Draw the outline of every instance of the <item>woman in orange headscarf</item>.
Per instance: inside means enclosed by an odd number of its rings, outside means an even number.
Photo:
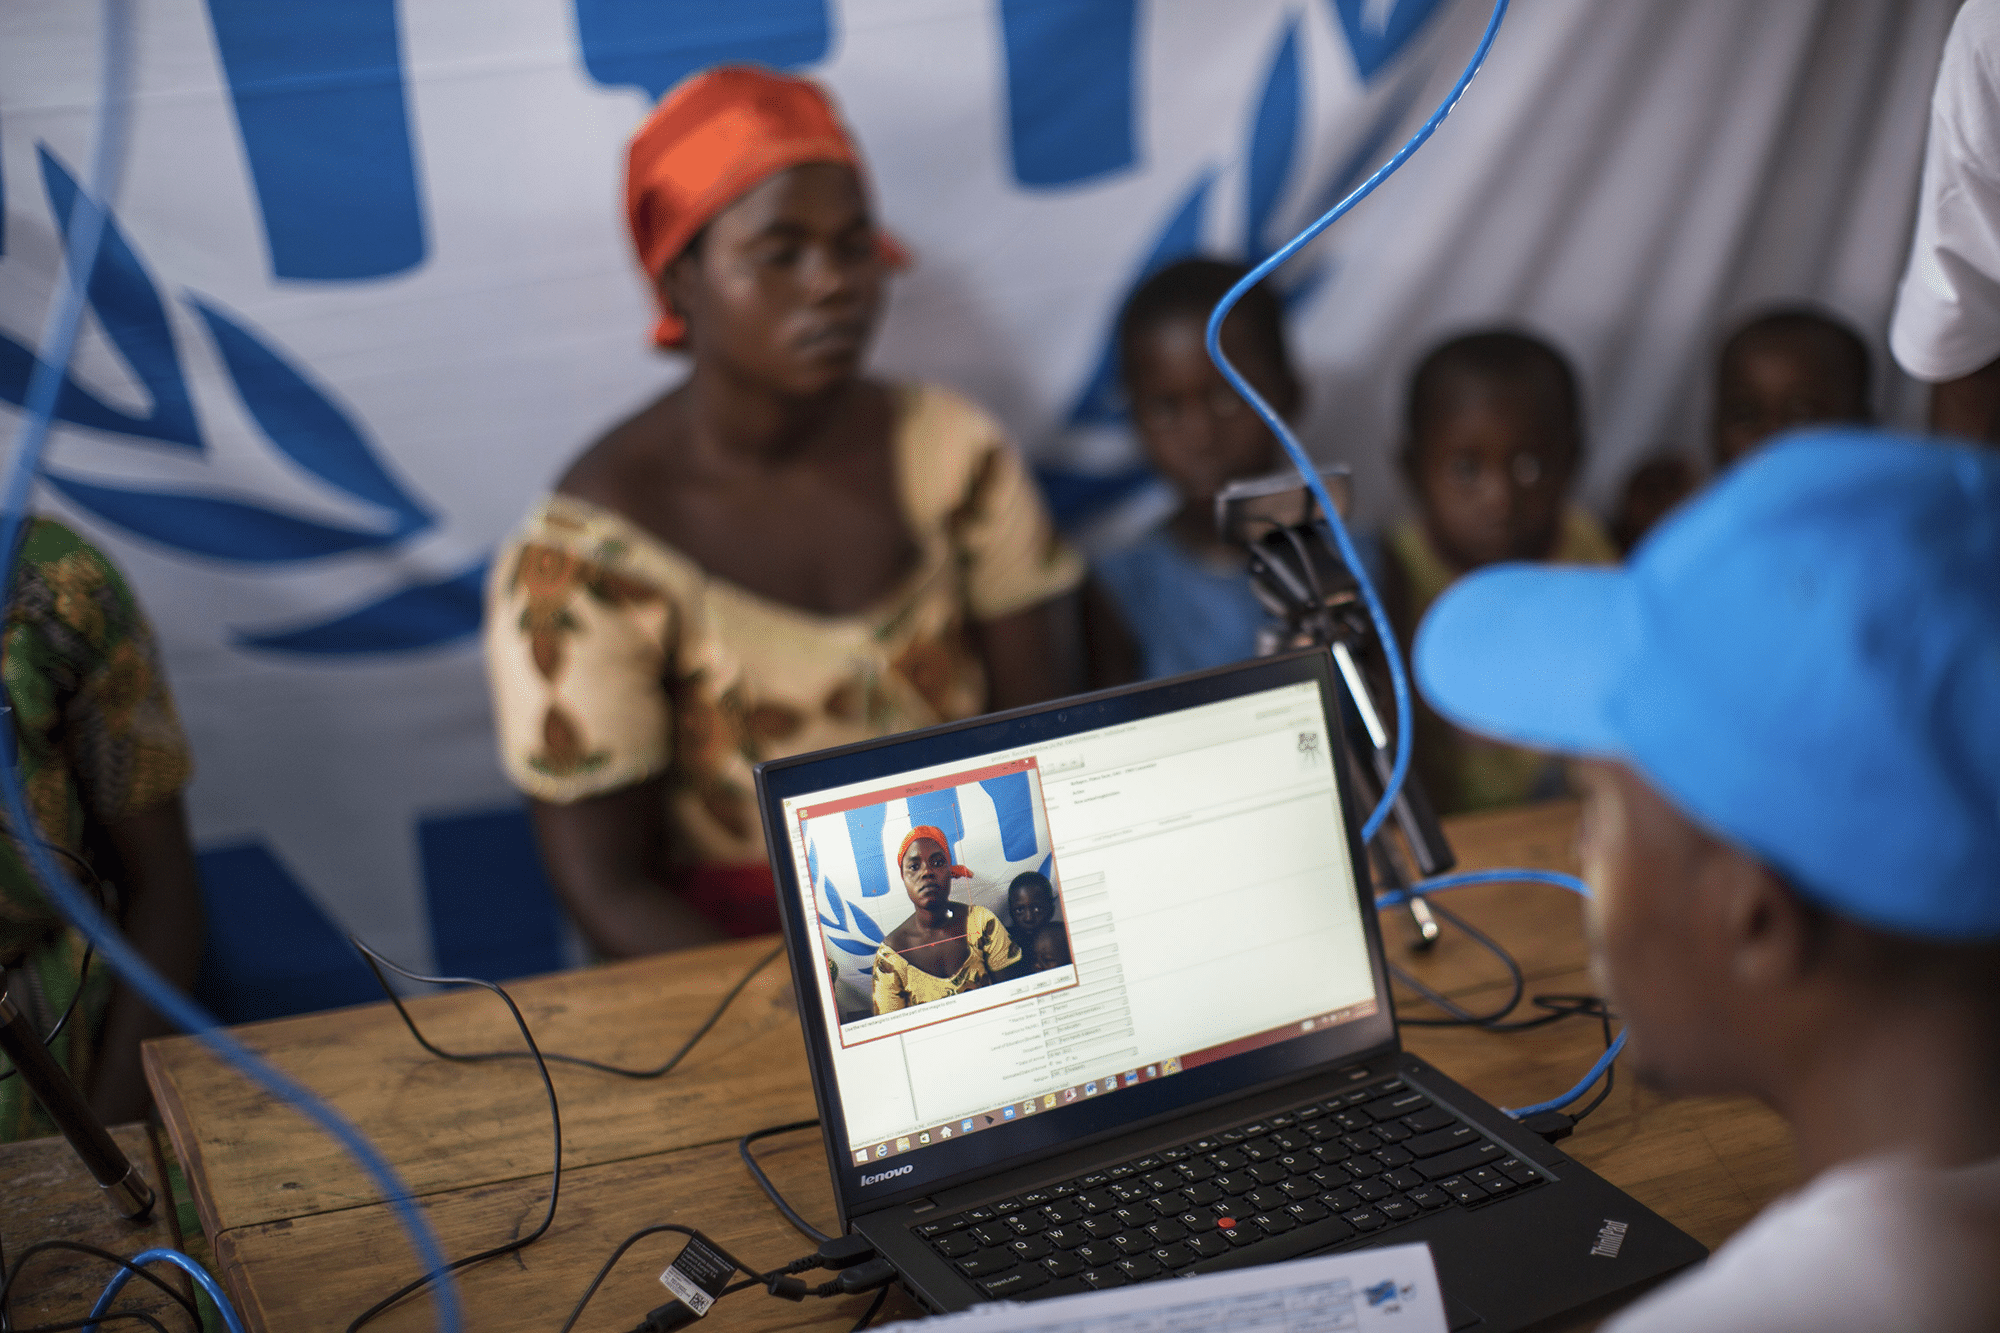
[[[948,837],[934,825],[912,827],[899,846],[897,865],[914,909],[911,916],[888,935],[876,951],[873,978],[873,1009],[877,1015],[940,999],[992,984],[1022,960],[1020,950],[994,914],[981,906],[953,901],[951,880],[972,877],[971,869],[953,863]]]
[[[563,898],[598,952],[619,957],[776,928],[777,919],[750,771],[752,763],[1050,697],[1076,687],[1075,556],[1060,544],[1020,461],[995,424],[963,399],[933,386],[884,384],[861,373],[897,248],[875,225],[859,157],[825,94],[810,81],[737,65],[695,74],[668,94],[630,141],[625,204],[635,249],[661,309],[653,340],[689,358],[687,379],[590,446],[493,563],[485,637],[505,767],[531,800],[545,861]]]

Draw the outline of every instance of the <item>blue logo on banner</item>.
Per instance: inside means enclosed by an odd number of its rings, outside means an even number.
[[[1331,7],[1354,57],[1359,75],[1367,82],[1403,50],[1445,0],[1331,0]]]
[[[578,39],[584,65],[593,80],[603,86],[638,86],[654,101],[687,75],[715,64],[753,62],[789,70],[824,59],[832,41],[826,0],[586,0],[574,0]]]
[[[393,475],[342,407],[262,335],[211,300],[190,292],[182,300],[201,321],[247,413],[273,450],[332,490],[377,512],[380,521],[371,527],[339,526],[226,494],[131,489],[46,470],[46,481],[69,501],[132,535],[186,555],[245,564],[286,565],[344,553],[385,549],[433,528],[437,519]],[[105,215],[101,256],[84,283],[87,301],[106,337],[153,400],[144,416],[109,405],[66,374],[56,403],[57,420],[203,454],[206,448],[182,368],[181,356],[157,286],[115,219]],[[266,649],[319,655],[408,651],[455,642],[478,628],[484,561],[441,580],[410,586],[321,622],[273,630],[237,631],[237,643]],[[85,212],[99,206],[45,147],[39,154],[51,209],[65,237]],[[20,406],[36,361],[31,349],[0,333],[0,399]]]
[[[426,254],[424,221],[410,133],[395,0],[345,0],[313,4],[280,3],[276,0],[208,0],[209,12],[265,230],[275,277],[341,281],[385,276],[416,267]]]
[[[859,956],[872,955],[885,936],[873,918],[857,904],[849,904],[844,901],[830,878],[817,879],[824,899],[834,914],[831,918],[823,911],[818,916],[830,942],[845,952]]]
[[[1009,143],[1014,179],[1027,188],[1073,185],[1133,166],[1136,161],[1135,50],[1138,16],[1138,0],[1103,0],[1089,5],[1067,0],[1000,0],[999,13],[1006,61]]]

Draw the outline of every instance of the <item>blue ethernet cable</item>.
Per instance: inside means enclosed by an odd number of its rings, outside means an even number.
[[[1561,872],[1522,868],[1507,868],[1461,872],[1435,877],[1412,886],[1380,895],[1376,900],[1377,909],[1397,906],[1435,892],[1481,884],[1526,882],[1546,884],[1565,889],[1587,899],[1593,896],[1586,882],[1578,877]],[[1577,1085],[1556,1098],[1521,1107],[1504,1109],[1504,1113],[1517,1119],[1564,1107],[1580,1099],[1604,1074],[1624,1047],[1627,1033],[1622,1029]]]
[[[1383,605],[1350,534],[1316,468],[1287,423],[1230,362],[1219,342],[1224,321],[1241,297],[1356,206],[1399,169],[1426,142],[1455,107],[1482,66],[1501,27],[1510,0],[1496,0],[1489,21],[1475,49],[1452,89],[1418,130],[1380,168],[1336,204],[1248,272],[1218,302],[1207,321],[1207,353],[1225,379],[1270,428],[1315,499],[1340,556],[1356,580],[1389,667],[1397,721],[1396,745],[1392,771],[1377,805],[1363,825],[1364,846],[1381,830],[1408,775],[1412,746],[1412,701],[1406,668]],[[1514,869],[1448,875],[1378,897],[1377,906],[1393,906],[1436,890],[1478,883],[1527,881],[1549,883],[1590,897],[1587,886],[1575,877],[1547,871]],[[1580,1084],[1558,1099],[1505,1112],[1517,1118],[1562,1106],[1578,1099],[1609,1067],[1625,1043],[1622,1030]]]
[[[51,305],[25,399],[17,443],[0,496],[0,591],[10,587],[30,494],[50,432],[58,391],[74,348],[90,274],[96,262],[110,200],[122,169],[132,46],[131,0],[104,0],[102,34],[100,116],[89,176],[90,190],[67,237],[63,264],[69,281]],[[104,918],[31,833],[36,826],[26,804],[12,745],[0,765],[0,801],[11,824],[22,833],[15,843],[39,883],[64,916],[147,1002],[181,1029],[194,1033],[240,1072],[320,1125],[362,1164],[399,1215],[427,1272],[443,1270],[447,1259],[396,1172],[353,1125],[300,1084],[264,1062],[226,1033],[214,1018],[166,981]],[[435,1287],[439,1328],[456,1333],[462,1321],[455,1287],[447,1277]]]
[[[179,1251],[167,1248],[154,1248],[142,1252],[129,1261],[137,1267],[157,1262],[166,1262],[185,1271],[202,1289],[216,1306],[228,1333],[245,1333],[244,1325],[222,1288],[201,1265]],[[105,1315],[113,1301],[133,1275],[132,1269],[119,1268],[91,1310],[89,1318],[95,1320]],[[97,1333],[97,1324],[85,1325],[81,1333]]]
[[[1219,300],[1207,323],[1206,345],[1210,358],[1227,381],[1269,426],[1315,497],[1341,557],[1358,582],[1376,634],[1382,642],[1390,671],[1397,719],[1397,739],[1392,771],[1379,802],[1363,826],[1363,843],[1371,842],[1389,815],[1409,770],[1412,742],[1410,686],[1385,609],[1354,544],[1315,467],[1286,422],[1226,358],[1219,340],[1224,320],[1243,295],[1356,206],[1399,169],[1423,145],[1454,108],[1481,67],[1500,28],[1509,0],[1497,0],[1479,43],[1453,88],[1423,125],[1384,165],[1335,205],[1247,273]]]
[[[1544,884],[1564,889],[1586,899],[1593,896],[1586,882],[1576,876],[1556,871],[1522,868],[1505,868],[1490,870],[1476,870],[1447,874],[1422,881],[1410,888],[1395,890],[1379,895],[1375,901],[1378,908],[1394,907],[1434,892],[1481,884],[1526,882]]]
[[[1608,1069],[1623,1049],[1627,1038],[1627,1031],[1622,1029],[1580,1081],[1569,1090],[1555,1098],[1521,1107],[1505,1109],[1503,1113],[1518,1120],[1548,1111],[1561,1109],[1579,1100]]]

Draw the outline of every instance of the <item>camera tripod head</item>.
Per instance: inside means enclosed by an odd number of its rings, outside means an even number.
[[[1392,711],[1384,715],[1362,665],[1381,649],[1357,579],[1325,535],[1325,523],[1314,497],[1296,472],[1288,471],[1230,483],[1218,493],[1215,504],[1218,535],[1246,552],[1253,591],[1274,621],[1258,633],[1259,656],[1297,647],[1322,646],[1331,651],[1354,707],[1347,711],[1350,750],[1356,757],[1355,774],[1372,801],[1379,798],[1393,767]],[[1413,774],[1404,781],[1394,806],[1395,818],[1420,874],[1427,877],[1450,869],[1456,861],[1428,798]],[[1348,468],[1337,466],[1320,469],[1321,480],[1344,517],[1352,487]],[[1392,882],[1407,878],[1395,866],[1382,834],[1377,834],[1377,860],[1389,862],[1386,878]],[[1435,938],[1435,926],[1423,931],[1426,942]]]

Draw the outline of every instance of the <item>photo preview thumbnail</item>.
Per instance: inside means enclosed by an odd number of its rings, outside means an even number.
[[[1075,986],[1078,976],[1036,759],[1028,757],[849,796],[798,810],[827,983],[826,1011],[840,1047],[857,1046]]]

